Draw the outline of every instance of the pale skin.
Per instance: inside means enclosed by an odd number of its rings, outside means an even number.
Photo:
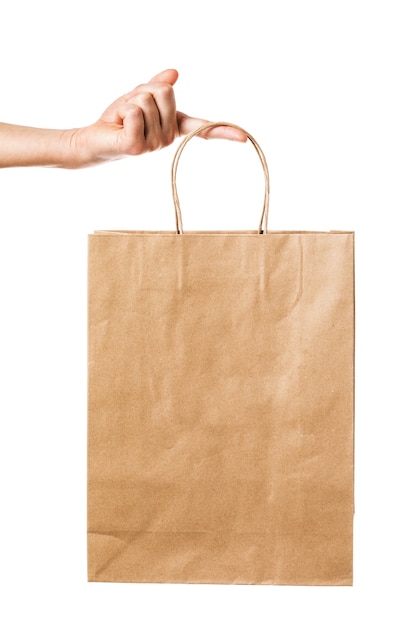
[[[177,138],[191,132],[208,121],[203,119],[192,117],[177,111],[173,87],[178,79],[178,71],[169,68],[156,75],[147,83],[139,85],[112,103],[95,123],[85,127],[61,130],[21,126],[0,122],[0,168],[39,166],[76,169],[99,164],[133,155],[139,155],[166,147]],[[206,131],[204,138],[220,138],[238,141],[246,141],[246,134],[232,127],[219,126]]]

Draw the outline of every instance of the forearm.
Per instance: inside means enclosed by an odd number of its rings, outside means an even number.
[[[36,128],[0,123],[0,167],[42,166],[72,168],[78,166],[74,159],[73,138],[76,130],[59,130]]]

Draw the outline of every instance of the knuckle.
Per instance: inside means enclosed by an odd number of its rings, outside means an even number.
[[[162,96],[170,96],[173,92],[173,87],[168,83],[160,83],[157,88],[158,94]]]
[[[144,85],[138,85],[126,94],[125,95],[125,100],[128,101],[135,97],[139,94],[141,89],[143,89]]]
[[[139,101],[141,105],[145,105],[151,103],[153,100],[153,95],[149,92],[144,92],[139,94]]]
[[[140,110],[138,106],[136,104],[132,103],[128,103],[126,106],[126,108],[127,112],[130,117],[136,117],[134,118],[140,117]]]

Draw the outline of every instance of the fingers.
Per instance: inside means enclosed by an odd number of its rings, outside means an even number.
[[[149,83],[156,82],[163,82],[168,83],[173,86],[176,82],[178,78],[178,74],[177,70],[173,69],[168,69],[159,73],[152,78],[150,79]]]
[[[106,124],[107,131],[114,139],[114,149],[118,155],[136,155],[160,149],[169,145],[179,136],[187,134],[206,124],[207,120],[191,117],[176,110],[174,87],[178,77],[178,72],[173,69],[167,69],[155,75],[148,83],[139,85],[131,91],[118,99],[104,112],[99,121]],[[207,139],[219,138],[242,142],[246,141],[247,137],[245,133],[237,128],[225,126],[219,126],[205,131],[200,136]]]
[[[228,126],[219,126],[206,130],[197,136],[207,139],[212,139],[217,138],[231,140],[233,141],[246,142],[247,136],[244,132],[236,128]],[[190,117],[181,112],[177,112],[177,122],[180,135],[185,135],[195,130],[205,124],[209,123],[207,120]]]
[[[176,107],[173,86],[178,78],[178,72],[174,69],[166,69],[155,76],[146,84],[140,85],[127,95],[127,102],[134,102],[141,107],[140,101],[141,95],[145,93],[152,93],[156,105],[160,113],[161,129],[161,146],[168,145],[179,135],[184,135],[195,130],[200,126],[207,123],[207,120],[191,117],[176,111]],[[246,142],[247,138],[246,134],[242,131],[233,127],[223,126],[219,126],[206,131],[199,136],[206,139],[219,138],[242,142]],[[148,121],[145,113],[145,126],[155,132],[158,132],[158,128],[153,119]]]
[[[152,78],[147,83],[139,85],[129,92],[122,97],[126,101],[135,95],[138,90],[142,90],[148,86],[153,83],[165,83],[172,86],[175,84],[178,78],[178,74],[177,70],[173,69],[167,69],[159,73]]]
[[[144,122],[144,136],[148,144],[148,150],[154,150],[166,146],[173,142],[178,134],[175,97],[172,85],[174,84],[179,74],[174,70],[166,70],[155,76],[149,83],[139,85],[125,96],[124,100],[127,104],[136,106],[142,110]]]
[[[118,114],[121,120],[123,127],[123,133],[119,135],[119,151],[123,154],[132,156],[141,154],[147,151],[145,133],[145,121],[142,109],[133,104],[123,103],[118,107]]]
[[[156,150],[166,146],[174,141],[176,134],[176,121],[174,126],[167,124],[165,120],[161,123],[161,117],[160,110],[155,101],[153,94],[149,93],[138,94],[134,99],[126,103],[121,103],[118,108],[118,116],[121,118],[123,127],[123,149],[126,154],[136,155]],[[175,120],[175,108],[172,116]]]

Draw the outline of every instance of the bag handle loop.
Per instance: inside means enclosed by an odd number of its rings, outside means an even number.
[[[267,234],[269,206],[269,196],[270,192],[269,173],[267,163],[263,152],[259,145],[252,135],[239,126],[228,122],[211,122],[203,125],[186,135],[177,149],[173,159],[171,174],[172,189],[176,220],[176,233],[182,235],[183,229],[182,217],[177,190],[176,179],[179,159],[185,146],[192,138],[205,130],[220,126],[227,126],[235,128],[244,132],[255,148],[260,159],[263,168],[265,180],[265,188],[263,209],[258,229],[258,234]]]

